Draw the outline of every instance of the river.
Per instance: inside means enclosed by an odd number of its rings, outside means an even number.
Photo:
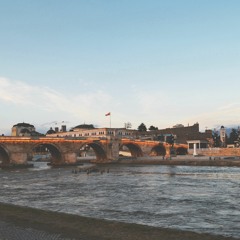
[[[115,164],[99,166],[101,170],[110,170],[103,172],[95,172],[88,174],[84,172],[73,173],[73,168],[52,168],[43,163],[34,163],[35,167],[30,169],[12,170],[0,170],[0,202],[32,207],[93,217],[154,226],[187,230],[203,233],[209,233],[240,238],[240,168],[231,167],[203,167],[181,166],[141,165],[119,165]]]

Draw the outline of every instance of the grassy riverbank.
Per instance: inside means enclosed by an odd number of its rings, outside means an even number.
[[[143,225],[123,223],[114,221],[110,221],[85,217],[69,214],[47,211],[25,207],[23,207],[0,203],[0,217],[1,221],[23,228],[31,228],[53,234],[60,234],[61,237],[71,239],[101,240],[176,240],[188,240],[192,239],[197,240],[226,240],[235,239],[221,236],[216,236],[208,234],[201,234],[185,231],[166,229],[147,226]]]

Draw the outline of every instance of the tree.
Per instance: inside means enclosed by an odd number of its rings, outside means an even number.
[[[147,128],[145,124],[143,123],[141,123],[138,127],[138,131],[141,132],[146,132],[147,130]]]
[[[240,128],[238,126],[238,136],[237,140],[235,144],[236,147],[240,147]]]
[[[166,137],[166,142],[173,146],[174,144],[174,139],[175,141],[174,136],[175,135],[170,134],[172,135]]]
[[[214,147],[220,147],[220,137],[217,131],[214,131],[212,137],[213,137]]]
[[[152,124],[149,128],[149,130],[158,130],[158,127],[154,127]]]
[[[228,140],[228,143],[231,144],[235,144],[238,140],[238,133],[237,129],[234,129],[234,127],[230,133]]]
[[[163,134],[161,134],[157,136],[157,140],[163,142],[165,141],[165,138]]]

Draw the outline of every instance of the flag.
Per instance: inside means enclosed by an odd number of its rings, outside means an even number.
[[[104,115],[106,116],[110,116],[112,114],[109,112]]]

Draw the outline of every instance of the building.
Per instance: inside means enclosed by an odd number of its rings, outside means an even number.
[[[223,125],[222,127],[221,125],[220,132],[220,137],[221,147],[225,147],[226,145],[226,130]]]
[[[161,139],[166,139],[170,136],[174,136],[174,143],[183,144],[187,144],[187,141],[192,140],[197,140],[208,141],[211,146],[213,142],[212,137],[212,130],[205,130],[205,132],[200,132],[199,129],[199,123],[196,123],[191,126],[186,126],[186,127],[181,124],[176,124],[178,125],[173,126],[173,128],[169,128],[144,132],[138,132],[138,138],[148,138],[153,140],[157,140],[164,141]]]
[[[91,124],[84,124],[76,126],[70,129],[70,131],[58,131],[51,129],[47,132],[46,136],[51,137],[64,137],[83,138],[85,137],[88,138],[136,138],[136,130],[132,130],[124,128],[96,128]]]
[[[43,135],[37,132],[36,131],[34,126],[28,123],[26,123],[22,122],[24,123],[19,123],[14,125],[12,128],[11,136],[38,136]]]
[[[31,136],[31,132],[35,132],[35,127],[32,125],[28,123],[23,123],[25,122],[16,124],[12,127],[12,131],[11,135],[14,136]]]
[[[199,153],[203,153],[205,151],[203,150],[209,149],[209,142],[206,140],[189,140],[187,141],[188,145],[188,152],[189,154],[198,155]]]
[[[103,137],[110,138],[108,137],[122,138],[126,138],[146,140],[152,140],[165,141],[169,138],[174,138],[174,143],[187,144],[187,140],[196,140],[207,141],[211,145],[212,137],[212,130],[207,130],[204,132],[199,132],[199,124],[197,123],[192,126],[185,127],[182,125],[174,126],[173,128],[169,128],[160,130],[155,130],[143,132],[138,132],[140,131],[124,128],[96,128],[91,124],[85,124],[79,125],[73,128],[68,131],[59,131],[51,129],[45,134],[50,137],[99,137]]]

